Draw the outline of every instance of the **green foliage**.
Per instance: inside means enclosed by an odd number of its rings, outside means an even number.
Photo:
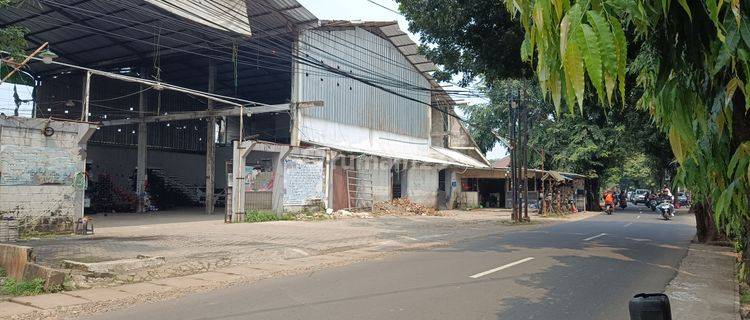
[[[397,0],[400,5],[400,10],[409,21],[409,29],[413,32],[419,34],[423,44],[420,48],[431,60],[441,65],[443,70],[436,72],[435,77],[442,81],[450,81],[455,74],[463,77],[462,84],[473,83],[478,76],[491,81],[509,77],[520,78],[525,73],[530,76],[531,70],[520,59],[520,48],[523,38],[523,30],[513,22],[501,1],[487,0],[468,1],[456,0]]]
[[[625,146],[621,144],[623,135],[636,134],[634,130],[627,131],[623,121],[613,114],[605,115],[602,109],[588,107],[584,117],[578,117],[567,114],[556,115],[554,105],[543,98],[538,86],[528,81],[510,80],[504,80],[495,82],[485,90],[491,103],[462,108],[469,118],[476,126],[469,129],[481,149],[485,151],[492,147],[496,141],[487,128],[493,129],[507,136],[508,124],[508,103],[510,96],[520,90],[527,99],[534,102],[532,121],[529,143],[537,151],[530,151],[531,163],[534,167],[541,167],[540,151],[545,150],[545,160],[544,167],[548,169],[575,172],[597,177],[602,176],[607,168],[620,166],[632,149],[631,145]],[[641,123],[639,131],[649,128],[649,123]],[[638,139],[634,137],[628,140]]]
[[[10,27],[0,28],[0,50],[2,50],[10,53],[11,57],[18,61],[22,60],[20,56],[27,45],[23,35],[28,31],[24,28],[11,26]],[[15,83],[27,84],[33,80],[26,77],[23,74],[17,73],[8,81]],[[0,11],[1,8],[16,4],[20,1],[16,0],[0,0]],[[0,76],[4,77],[11,69],[11,68],[0,62]]]
[[[44,280],[38,278],[33,280],[27,281],[17,281],[13,279],[7,278],[0,289],[0,294],[8,295],[13,296],[27,296],[36,295],[44,293]]]
[[[7,276],[7,271],[2,267],[0,267],[0,278],[3,278]]]
[[[278,221],[285,220],[294,220],[293,216],[286,214],[279,217],[274,213],[265,211],[253,210],[248,210],[245,215],[245,222],[251,223],[258,222]]]
[[[583,107],[582,77],[588,80],[598,98],[612,104],[614,87],[619,87],[621,103],[626,104],[626,73],[633,75],[635,88],[639,95],[638,107],[650,114],[655,124],[668,135],[671,148],[680,165],[676,181],[691,190],[697,200],[713,205],[714,220],[723,232],[744,244],[747,240],[745,227],[748,223],[748,196],[750,189],[747,143],[750,138],[750,99],[745,98],[750,91],[750,24],[746,2],[721,0],[689,1],[613,0],[505,0],[506,7],[526,31],[521,57],[535,65],[540,85],[545,92],[550,92],[558,111],[562,109],[555,95],[560,92],[571,111],[573,102]],[[586,41],[587,50],[581,50],[580,29],[596,37],[598,41]],[[600,67],[604,83],[604,95],[598,87]],[[589,44],[596,44],[602,59],[596,59],[597,50],[588,50]]]

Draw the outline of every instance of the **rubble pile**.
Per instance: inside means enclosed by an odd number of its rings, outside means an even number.
[[[433,208],[426,207],[422,205],[413,202],[408,198],[400,198],[387,201],[375,203],[373,213],[380,215],[390,215],[388,214],[397,215],[410,216],[414,215],[425,216],[441,216],[441,213]]]

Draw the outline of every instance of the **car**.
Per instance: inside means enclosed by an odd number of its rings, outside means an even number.
[[[678,202],[681,206],[686,206],[688,205],[688,201],[687,196],[684,192],[679,192],[676,194],[676,198]]]
[[[651,191],[647,189],[636,189],[633,193],[632,202],[636,204],[642,203],[645,204],[647,200],[645,197],[647,194],[651,193]]]

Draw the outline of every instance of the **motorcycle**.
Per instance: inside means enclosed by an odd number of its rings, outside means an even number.
[[[620,201],[619,202],[619,206],[621,209],[625,209],[627,206],[627,201],[625,197],[621,197]]]
[[[653,199],[648,200],[647,205],[652,211],[656,211],[658,203],[657,204],[657,200],[652,198]]]
[[[664,199],[657,207],[662,216],[665,220],[669,220],[672,216],[673,218],[675,210],[674,206],[669,199]]]
[[[606,204],[605,207],[604,212],[609,215],[612,215],[614,209],[614,205],[610,204]]]

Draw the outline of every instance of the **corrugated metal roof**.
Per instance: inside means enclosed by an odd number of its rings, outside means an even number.
[[[135,0],[123,1],[101,0],[39,0],[21,2],[21,5],[0,9],[0,28],[12,25],[26,28],[30,51],[44,42],[50,42],[50,49],[59,55],[61,61],[92,67],[100,67],[126,63],[130,61],[149,60],[157,47],[156,40],[159,35],[160,56],[164,56],[176,53],[191,54],[206,60],[199,54],[215,46],[231,44],[232,38],[247,37],[252,30],[253,39],[289,34],[296,28],[317,22],[317,18],[295,0]],[[34,63],[33,72],[43,74],[59,67]]]
[[[221,30],[227,30],[245,36],[251,36],[252,34],[245,0],[213,0],[209,1],[203,0],[196,1],[188,0],[144,0],[147,2],[175,15],[200,23],[207,26]]]
[[[457,103],[432,76],[431,72],[438,70],[438,66],[423,55],[419,54],[418,45],[401,29],[396,21],[358,21],[336,20],[321,20],[319,28],[324,29],[353,28],[357,27],[362,28],[388,40],[411,62],[414,67],[422,73],[425,78],[429,81],[432,94],[432,106],[444,108],[450,113],[454,115],[453,107]],[[464,134],[468,135],[475,150],[479,157],[484,159],[475,141],[470,136],[463,123],[457,122]]]

